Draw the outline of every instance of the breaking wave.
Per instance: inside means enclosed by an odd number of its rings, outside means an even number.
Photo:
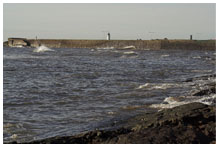
[[[126,51],[128,52],[124,52],[124,54],[129,55],[137,55],[137,53],[133,51]]]
[[[135,89],[148,89],[146,90],[160,89],[164,90],[170,88],[175,87],[179,87],[180,85],[179,84],[167,83],[155,83],[157,84],[150,83],[146,83],[142,85],[141,85]]]
[[[115,49],[113,46],[111,47],[105,47],[97,48],[97,50],[110,50]]]
[[[161,104],[153,104],[150,106],[151,108],[164,109],[171,108],[182,105],[190,103],[197,102],[202,103],[208,105],[212,105],[216,104],[216,94],[213,89],[216,82],[216,81],[215,77],[210,77],[210,76],[206,78],[205,76],[204,76],[199,79],[198,78],[194,78],[193,81],[189,82],[181,83],[181,86],[184,87],[190,87],[190,91],[186,94],[182,96],[170,97],[166,97]],[[147,85],[143,85],[140,87],[147,87]]]
[[[42,46],[39,47],[33,50],[33,52],[38,52],[36,53],[42,52],[53,51],[55,51],[47,47],[42,45]]]
[[[191,58],[195,59],[201,59],[201,57],[199,56],[196,56]]]
[[[150,106],[151,108],[164,109],[174,108],[174,107],[182,105],[191,103],[196,102],[202,103],[207,105],[211,105],[215,104],[216,98],[216,94],[212,94],[208,96],[199,97],[193,96],[184,97],[186,96],[182,97],[170,97],[164,98],[166,99],[162,102],[164,103],[158,104],[153,104]]]
[[[126,46],[120,49],[136,49],[136,47],[132,45],[130,46]]]
[[[163,55],[160,56],[162,57],[169,57],[169,55],[167,54]]]

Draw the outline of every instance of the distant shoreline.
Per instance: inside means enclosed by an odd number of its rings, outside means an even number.
[[[4,42],[3,46],[16,47],[38,47],[42,45],[46,46],[50,48],[107,48],[126,49],[205,49],[216,50],[216,40],[170,40],[166,39],[146,40],[82,40],[60,39],[36,39],[16,38],[9,38],[8,41]]]

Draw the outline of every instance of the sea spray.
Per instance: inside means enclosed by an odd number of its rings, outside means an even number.
[[[34,52],[38,52],[36,53],[42,52],[53,51],[55,51],[47,47],[42,45],[43,46],[40,46],[37,48],[32,51]]]

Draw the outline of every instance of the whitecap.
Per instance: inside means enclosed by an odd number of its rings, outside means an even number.
[[[145,88],[149,86],[149,83],[144,83],[146,84],[141,85],[135,89],[140,89]]]
[[[10,136],[11,139],[15,139],[19,136],[16,134],[14,134]]]
[[[194,96],[184,97],[168,97],[164,99],[163,103],[159,104],[153,104],[149,107],[153,108],[162,109],[167,109],[176,107],[182,105],[191,103],[196,102],[202,103],[207,105],[211,105],[215,104],[216,98],[216,94],[212,94],[208,96],[198,97]]]
[[[132,45],[130,46],[126,46],[121,49],[136,49],[136,47]]]
[[[196,56],[191,58],[195,59],[200,59],[202,57],[198,56]]]
[[[216,94],[210,94],[212,95],[202,97],[202,98],[197,100],[196,102],[198,102],[208,105],[212,105],[216,103]]]
[[[107,113],[107,114],[112,115],[116,114],[116,112],[110,111],[108,112]]]
[[[121,53],[117,50],[113,50],[112,52],[117,53]]]
[[[106,47],[96,48],[99,50],[111,50],[115,48],[112,46],[110,47]]]
[[[148,83],[141,85],[135,89],[147,89],[148,90],[159,89],[163,90],[174,87],[179,87],[180,85],[179,84],[167,83],[154,83],[156,84],[151,83]]]
[[[163,55],[160,56],[162,57],[169,57],[169,55],[167,54]]]
[[[42,46],[39,47],[33,50],[33,52],[38,52],[36,53],[42,52],[53,51],[55,51],[47,47],[42,45]]]
[[[128,52],[124,52],[124,54],[131,55],[137,55],[137,53],[133,51],[126,51]]]
[[[168,97],[164,99],[163,103],[159,104],[153,104],[150,106],[151,108],[164,109],[174,108],[174,107],[190,103],[192,102],[186,101],[185,101],[182,99],[186,97]]]

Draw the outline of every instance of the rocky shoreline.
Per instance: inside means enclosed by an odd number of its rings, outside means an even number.
[[[216,74],[210,75],[204,76],[188,79],[184,82],[195,82],[199,80],[206,81],[198,88],[199,90],[191,94],[191,98],[198,97],[207,97],[211,96],[214,98],[210,100],[210,105],[202,104],[206,102],[204,102],[200,103],[196,101],[192,101],[191,103],[186,103],[169,109],[163,108],[156,112],[147,112],[126,120],[122,120],[113,125],[119,126],[109,130],[103,129],[87,132],[72,136],[66,136],[62,137],[60,136],[39,140],[29,142],[25,142],[25,144],[92,144],[125,144],[123,143],[132,144],[165,144],[169,143],[180,144],[189,144],[193,143],[210,144],[216,144],[216,96],[212,96],[216,94],[216,84],[214,81],[216,77]],[[18,143],[16,142],[10,142],[13,143]]]
[[[137,116],[127,121],[127,123],[125,126],[115,130],[97,130],[73,136],[57,137],[50,138],[31,142],[25,142],[32,144],[97,144],[101,143],[114,144],[122,144],[126,143],[131,144],[149,144],[149,143],[153,144],[178,143],[182,144],[186,143],[201,143],[205,144],[212,143],[216,143],[216,106],[210,106],[199,103],[191,103],[184,105],[180,106],[170,109],[165,109],[159,112],[152,114],[145,114]]]

